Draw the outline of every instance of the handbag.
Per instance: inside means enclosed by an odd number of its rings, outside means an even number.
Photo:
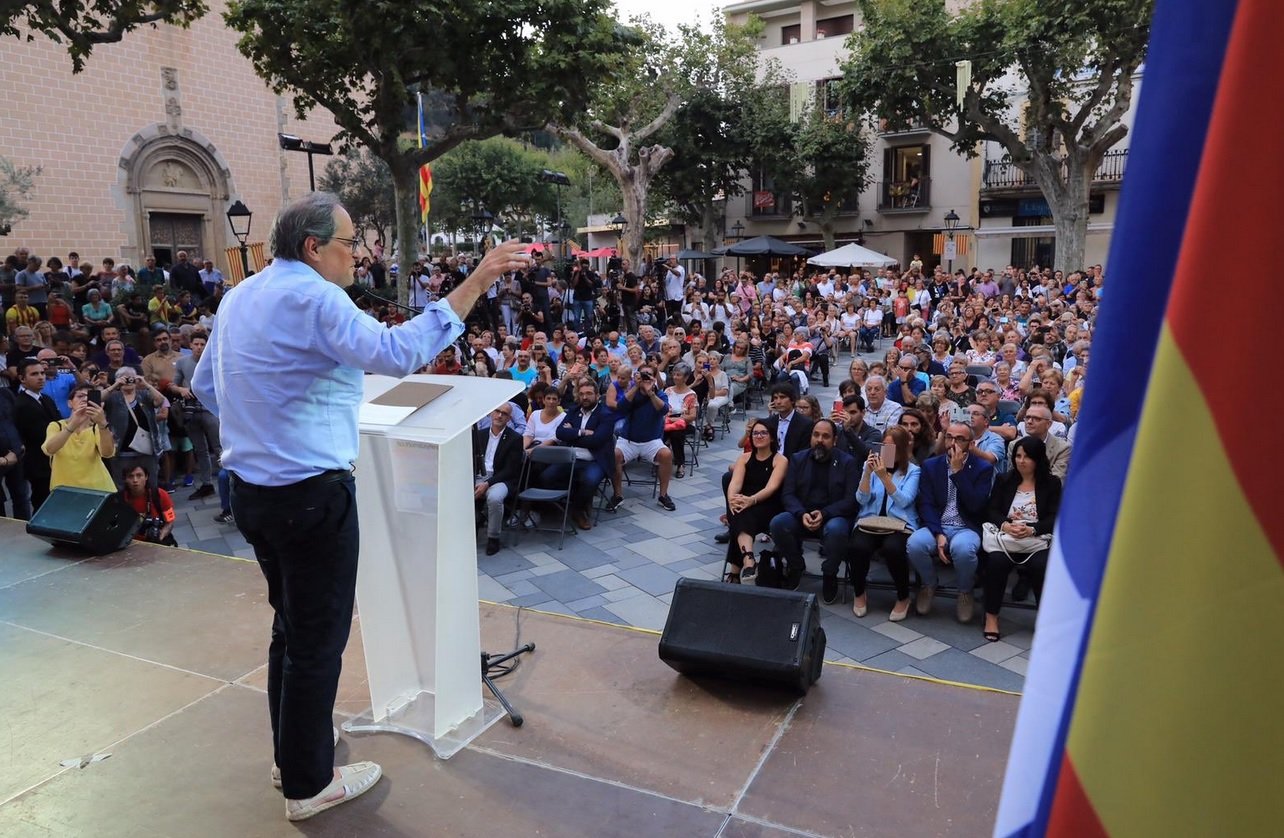
[[[886,514],[888,498],[885,491],[879,515],[863,516],[857,520],[856,527],[859,531],[876,535],[885,535],[905,532],[909,529],[906,521]]]
[[[1033,554],[1048,547],[1051,541],[1051,535],[1038,535],[1022,537],[1016,537],[1002,531],[997,525],[987,522],[982,525],[982,549],[989,553],[1002,553],[1016,565],[1024,565]],[[1013,553],[1024,554],[1024,558],[1019,561],[1013,558]]]
[[[155,452],[150,433],[139,425],[132,410],[127,407],[126,411],[130,419],[130,423],[135,429],[129,440],[127,447],[137,453],[145,455],[153,455]]]
[[[675,432],[683,432],[687,430],[687,424],[686,419],[680,418],[666,418],[664,429],[664,433]]]

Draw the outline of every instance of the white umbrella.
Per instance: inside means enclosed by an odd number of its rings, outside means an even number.
[[[829,251],[807,259],[810,264],[825,267],[883,267],[897,264],[898,260],[854,243]]]

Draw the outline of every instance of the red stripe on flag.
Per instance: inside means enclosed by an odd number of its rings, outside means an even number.
[[[1263,92],[1284,90],[1284,63],[1262,58],[1274,54],[1284,37],[1284,18],[1274,0],[1240,0],[1231,34],[1177,268],[1167,316],[1170,330],[1207,401],[1237,479],[1279,559],[1284,564],[1284,516],[1275,515],[1279,476],[1284,470],[1284,448],[1249,429],[1269,428],[1284,417],[1284,388],[1265,382],[1263,359],[1273,357],[1271,339],[1280,333],[1274,304],[1279,280],[1270,266],[1279,262],[1278,220],[1274,217],[1272,188],[1284,182],[1284,98]],[[1190,439],[1182,444],[1206,444],[1204,440]],[[1195,485],[1201,476],[1190,475]]]
[[[1067,838],[1108,838],[1108,834],[1098,817],[1078,777],[1072,762],[1067,753],[1063,758],[1062,765],[1045,835],[1049,838],[1060,836]]]

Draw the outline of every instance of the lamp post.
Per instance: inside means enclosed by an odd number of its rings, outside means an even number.
[[[617,213],[617,215],[609,222],[609,226],[616,232],[617,238],[617,255],[622,251],[622,235],[627,225],[627,220],[621,213]]]
[[[483,205],[471,216],[477,228],[477,246],[479,250],[483,249],[482,240],[485,235],[487,235],[494,224],[494,215],[487,210]]]
[[[737,241],[741,240],[744,228],[743,223],[739,219],[731,228],[732,237]]]
[[[308,155],[308,162],[310,191],[316,192],[313,158],[314,155],[333,156],[333,151],[330,143],[316,143],[304,140],[296,136],[282,133],[278,133],[278,140],[281,149],[289,151],[299,151]]]
[[[945,249],[945,255],[947,258],[948,266],[947,270],[952,276],[952,263],[956,253],[956,248],[954,239],[956,230],[959,229],[960,218],[954,210],[950,209],[943,219],[948,239]]]
[[[564,225],[561,214],[560,191],[563,186],[569,186],[571,182],[565,173],[547,169],[543,169],[538,177],[541,182],[554,184],[556,196],[556,210],[555,227],[560,233]],[[564,257],[561,246],[559,243],[559,255]]]
[[[249,274],[247,244],[252,216],[252,212],[238,199],[227,211],[226,215],[234,236],[238,239],[242,268],[242,279],[246,278]]]

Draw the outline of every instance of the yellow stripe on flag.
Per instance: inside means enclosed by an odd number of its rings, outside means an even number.
[[[1278,700],[1284,687],[1284,572],[1230,467],[1202,393],[1165,325],[1161,336],[1101,592],[1067,745],[1081,783],[1108,835],[1260,835],[1279,831],[1273,805],[1284,786],[1284,724],[1280,721]],[[1258,420],[1247,406],[1241,431],[1251,433]],[[1094,521],[1063,522],[1059,525],[1093,526]],[[1263,446],[1278,442],[1263,436]]]

